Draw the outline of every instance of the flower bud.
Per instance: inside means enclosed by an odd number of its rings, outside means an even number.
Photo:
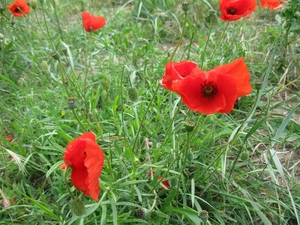
[[[68,103],[68,108],[72,110],[75,108],[76,108],[76,98],[72,97],[70,97],[70,99],[69,97],[67,101]]]
[[[145,208],[140,208],[136,210],[136,214],[137,218],[143,218],[147,216],[148,214],[148,210]]]
[[[185,124],[185,128],[187,132],[192,132],[194,130],[195,124],[194,122],[190,121],[186,121]]]
[[[247,151],[243,151],[240,156],[241,160],[245,160],[244,161],[248,159],[249,157],[249,155]]]
[[[1,32],[0,35],[0,41],[4,40],[4,36]]]
[[[262,86],[262,84],[260,83],[255,83],[254,85],[256,90],[260,90]]]
[[[204,221],[202,222],[206,222],[207,221],[209,216],[207,211],[206,210],[202,210],[199,214],[199,217]]]
[[[30,0],[28,3],[28,4],[32,9],[36,9],[37,5],[37,0]]]
[[[80,198],[76,197],[72,199],[69,203],[71,212],[75,214],[77,216],[82,216],[85,212],[85,205],[84,203]]]
[[[194,158],[194,156],[192,152],[188,152],[188,158],[187,156],[188,160],[189,161],[191,162]]]
[[[48,72],[49,71],[49,67],[47,62],[43,60],[43,62],[42,60],[40,65],[41,69],[45,72]]]
[[[182,4],[182,8],[185,13],[187,13],[187,12],[189,9],[189,2],[187,1],[183,1]]]
[[[128,89],[128,95],[130,100],[132,101],[136,101],[138,97],[137,89],[135,87],[131,87],[129,88]]]

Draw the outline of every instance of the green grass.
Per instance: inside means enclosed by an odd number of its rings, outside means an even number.
[[[38,1],[38,7],[25,17],[13,18],[7,10],[1,12],[0,32],[4,37],[0,42],[0,188],[12,206],[0,209],[0,224],[205,224],[198,214],[204,210],[208,212],[207,224],[296,224],[300,222],[300,189],[299,164],[300,144],[299,77],[299,41],[296,14],[290,14],[258,8],[249,19],[242,19],[228,24],[218,19],[219,12],[218,1],[190,1],[185,34],[173,61],[185,59],[197,62],[201,68],[208,70],[243,56],[251,74],[253,93],[238,100],[234,110],[229,114],[202,115],[191,111],[182,103],[177,95],[162,88],[159,81],[180,37],[183,27],[184,14],[178,1],[157,1],[145,0],[121,1]],[[82,198],[86,207],[85,215],[79,218],[71,212],[69,203],[71,199],[64,181],[64,171],[60,169],[64,150],[68,142],[86,131],[93,131],[97,136],[97,141],[105,153],[105,163],[100,180],[101,188],[100,200],[95,202],[72,187],[73,194]],[[107,20],[106,26],[100,30],[92,33],[86,33],[82,27],[81,12],[82,8],[96,15],[104,15]],[[138,218],[135,211],[140,208],[152,209],[146,217]],[[185,121],[192,121],[197,124],[191,134],[185,131]],[[171,188],[162,191],[159,176],[169,181]],[[76,107],[73,111],[67,107],[70,96],[76,98]],[[133,86],[137,91],[138,99],[132,102],[129,92]],[[11,156],[12,152],[22,157],[19,165]],[[8,132],[15,136],[11,143],[6,140]],[[155,169],[154,180],[148,174],[151,169]],[[59,55],[59,61],[53,58],[54,51]],[[146,139],[153,143],[147,149]],[[12,2],[7,0],[2,5],[7,5]],[[288,21],[293,25],[289,27],[284,21]]]

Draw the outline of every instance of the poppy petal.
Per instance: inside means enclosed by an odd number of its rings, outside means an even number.
[[[96,142],[96,137],[94,133],[92,132],[86,132],[80,136],[80,139],[89,139],[95,142]]]
[[[173,91],[174,91],[173,87],[174,86],[172,85],[178,81],[182,80],[182,78],[190,75],[193,69],[197,67],[197,64],[191,61],[184,60],[180,62],[168,62],[166,65],[165,73],[161,81],[160,82],[162,86],[166,89]]]
[[[185,78],[180,85],[179,92],[178,92],[182,98],[183,103],[187,105],[190,109],[196,111],[206,114],[210,114],[218,112],[221,109],[225,107],[226,102],[224,98],[224,96],[219,93],[211,99],[204,98],[201,94],[201,87],[205,82],[207,80],[214,82],[216,82],[216,80],[212,77],[209,79],[205,78],[206,74],[204,72],[200,72],[198,76],[190,76]]]
[[[7,6],[7,7],[12,14],[16,17],[20,17],[24,15],[29,13],[30,12],[30,8],[27,3],[26,0],[15,0],[11,5]]]
[[[87,141],[87,145],[85,150],[86,152],[86,158],[84,162],[85,167],[87,168],[88,176],[87,180],[89,192],[89,194],[96,202],[98,199],[100,189],[99,184],[99,177],[100,177],[104,162],[104,155],[101,149],[97,144],[96,142],[91,141]]]
[[[219,110],[220,113],[230,113],[234,107],[234,105],[237,99],[238,99],[237,91],[237,79],[229,75],[225,75],[220,74],[218,77],[217,83],[218,89],[222,94],[224,97],[226,102],[225,107]]]
[[[85,196],[89,194],[89,190],[86,180],[87,182],[88,177],[88,173],[87,168],[83,165],[80,166],[72,167],[72,171],[71,178],[73,185],[79,190],[83,191]]]
[[[82,17],[84,29],[88,32],[94,31],[99,29],[105,26],[106,22],[105,18],[101,16],[98,17],[91,14],[87,12],[82,12]]]
[[[83,165],[84,163],[85,156],[84,153],[86,145],[85,141],[81,140],[83,139],[77,138],[79,139],[72,140],[68,145],[66,148],[63,159],[66,165],[73,167],[75,167]]]
[[[256,0],[220,0],[220,7],[221,15],[219,18],[225,21],[232,21],[237,20],[243,17],[245,17],[252,13],[255,9],[257,6]]]
[[[164,88],[172,91],[172,84],[174,81],[181,80],[182,78],[174,68],[173,64],[172,62],[168,62],[166,65],[165,73],[161,81],[160,82],[161,84]]]
[[[252,87],[250,81],[249,83],[250,78],[250,74],[246,65],[243,58],[239,58],[234,61],[230,63],[215,67],[212,71],[218,74],[225,74],[230,75],[236,78],[237,82],[236,84],[237,88],[237,93],[238,97],[242,97],[243,96],[251,93],[252,91]]]
[[[183,61],[175,63],[173,63],[174,68],[178,73],[180,76],[185,77],[190,75],[193,69],[197,67],[197,64],[196,63],[191,61],[183,60]]]
[[[101,149],[96,142],[96,138],[93,132],[86,132],[78,138],[70,142],[66,148],[63,159],[65,163],[60,167],[64,168],[69,165],[72,169],[71,179],[74,186],[79,190],[83,191],[85,195],[90,195],[92,199],[97,201],[98,199],[100,189],[99,186],[99,178],[103,167],[104,159],[104,155]]]
[[[231,63],[219,66],[209,71],[204,72],[199,69],[194,69],[192,74],[173,84],[173,88],[182,98],[183,103],[187,105],[192,110],[207,114],[212,114],[218,112],[223,113],[227,113],[231,112],[237,99],[237,98],[250,93],[252,89],[249,81],[250,75],[244,62],[243,58],[240,58]],[[206,90],[214,91],[206,93]]]
[[[268,7],[269,10],[276,10],[280,8],[280,6],[284,5],[287,2],[284,0],[285,1],[275,0],[260,0],[261,6],[262,7]]]

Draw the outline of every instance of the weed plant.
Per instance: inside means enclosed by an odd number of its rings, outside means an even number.
[[[231,22],[225,22],[219,19],[219,2],[215,0],[190,1],[186,19],[180,2],[173,0],[88,1],[84,0],[30,0],[31,12],[21,17],[13,17],[6,8],[12,1],[2,0],[0,4],[0,157],[0,193],[2,197],[2,207],[0,211],[0,224],[151,224],[155,225],[170,224],[279,224],[300,224],[300,133],[299,88],[299,0],[289,0],[283,9],[273,11],[258,7],[250,17]],[[166,63],[171,60],[177,62],[184,59],[196,62],[205,71],[229,62],[243,56],[251,74],[252,93],[238,100],[231,113],[206,115],[191,111],[182,102],[179,96],[162,88],[159,82],[163,75]],[[100,180],[101,189],[99,201],[95,201],[73,187],[67,170],[67,181],[73,195],[79,197],[85,204],[85,213],[78,217],[70,207],[71,198],[64,180],[65,171],[60,168],[65,149],[69,142],[87,131],[93,131],[105,155],[105,161]],[[96,15],[103,15],[107,22],[104,28],[94,32],[86,32],[82,25],[81,11],[88,11]],[[187,133],[186,125],[193,130]]]

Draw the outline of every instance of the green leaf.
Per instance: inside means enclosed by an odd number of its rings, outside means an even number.
[[[182,215],[186,218],[193,222],[195,224],[201,224],[199,223],[203,221],[199,218],[198,213],[198,212],[190,208],[175,208],[171,206],[169,206],[166,210],[166,212],[174,212],[178,213]]]

